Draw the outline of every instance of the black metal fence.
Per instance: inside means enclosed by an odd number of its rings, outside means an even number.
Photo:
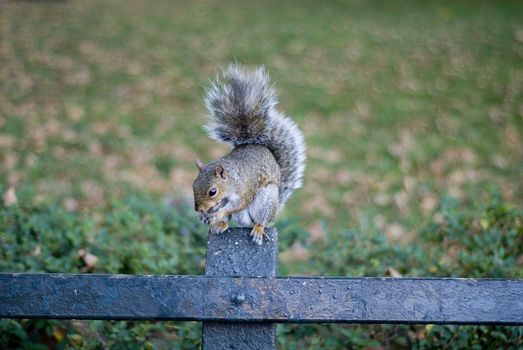
[[[260,246],[254,246],[248,237],[248,229],[233,229],[223,235],[209,235],[204,276],[155,276],[68,274],[0,274],[0,318],[100,319],[121,320],[194,320],[203,322],[202,339],[203,349],[275,349],[275,323],[282,322],[410,323],[523,325],[523,279],[387,278],[277,277],[277,231],[273,229],[268,232],[269,241]]]

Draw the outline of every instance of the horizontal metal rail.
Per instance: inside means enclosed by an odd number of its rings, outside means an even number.
[[[185,276],[97,275],[83,274],[0,274],[0,318],[13,318],[168,320],[279,322],[415,323],[523,325],[523,280],[496,279],[380,278],[301,278]]]

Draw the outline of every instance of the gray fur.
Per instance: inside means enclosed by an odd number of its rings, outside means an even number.
[[[281,177],[278,190],[279,194],[279,208],[282,208],[294,190],[301,187],[303,174],[305,166],[305,145],[303,135],[294,122],[275,108],[278,102],[275,91],[263,66],[249,73],[237,65],[232,65],[222,72],[221,78],[217,79],[206,92],[205,102],[210,119],[206,129],[210,137],[215,140],[228,143],[235,147],[247,144],[256,144],[265,146],[271,151],[280,169]]]
[[[262,224],[260,225],[266,226],[271,223],[274,218],[276,214],[276,210],[278,207],[278,187],[273,184],[269,184],[258,191],[255,196],[248,208],[248,213],[255,223]]]
[[[249,214],[249,210],[248,208],[246,209],[241,211],[233,214],[231,220],[236,221],[240,226],[247,227],[253,227],[251,226],[255,224],[253,220]]]

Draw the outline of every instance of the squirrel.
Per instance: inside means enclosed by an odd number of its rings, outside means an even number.
[[[294,190],[301,187],[305,163],[305,144],[303,135],[294,122],[275,108],[278,103],[275,90],[263,66],[249,72],[235,63],[224,70],[205,92],[205,103],[209,118],[205,128],[210,138],[217,141],[228,143],[234,147],[231,152],[219,159],[204,164],[199,160],[195,161],[199,172],[193,184],[195,210],[200,213],[199,217],[202,222],[210,226],[209,234],[219,234],[227,230],[230,221],[236,221],[240,226],[253,227],[250,235],[254,243],[261,245],[265,234],[265,228],[273,223],[278,211],[282,209]]]

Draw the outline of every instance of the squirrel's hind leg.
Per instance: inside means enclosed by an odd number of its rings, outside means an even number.
[[[232,215],[232,220],[236,222],[242,227],[251,227],[254,223],[249,213],[248,209],[245,209],[241,211],[233,214]]]
[[[248,208],[248,212],[254,223],[253,228],[251,232],[251,236],[254,243],[261,245],[263,241],[265,227],[272,222],[276,214],[278,207],[278,187],[274,184],[269,184],[258,191]]]

